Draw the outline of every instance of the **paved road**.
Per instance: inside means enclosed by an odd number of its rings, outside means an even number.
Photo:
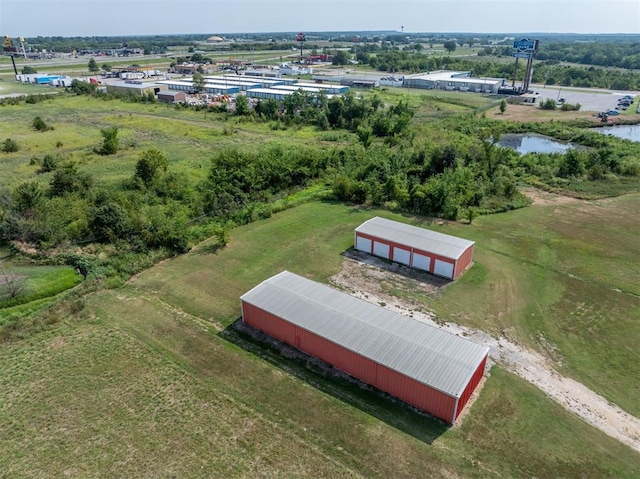
[[[639,92],[620,91],[597,89],[590,89],[566,88],[537,85],[530,86],[539,98],[536,102],[541,102],[549,98],[555,101],[563,97],[567,103],[574,104],[579,103],[581,106],[581,111],[589,111],[600,112],[615,109],[620,98],[625,95],[637,96]],[[630,107],[635,110],[637,106],[637,100],[635,104]]]

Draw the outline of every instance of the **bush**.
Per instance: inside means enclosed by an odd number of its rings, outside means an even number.
[[[41,166],[37,173],[45,173],[50,172],[56,170],[60,162],[60,158],[52,155],[48,154],[43,157],[41,162]]]
[[[20,149],[16,141],[10,138],[8,138],[3,142],[2,147],[2,151],[6,153],[16,152]]]
[[[557,106],[555,101],[550,98],[540,103],[540,109],[547,110],[555,110]]]
[[[51,130],[54,128],[48,126],[44,120],[39,116],[38,116],[33,119],[32,126],[35,130],[40,131],[46,131]]]
[[[118,127],[114,126],[109,128],[103,129],[100,131],[103,137],[103,143],[101,148],[94,150],[98,153],[102,155],[111,155],[116,153],[118,149],[119,143],[118,136]]]

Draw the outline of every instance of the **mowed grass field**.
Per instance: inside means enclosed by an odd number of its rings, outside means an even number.
[[[637,415],[638,354],[633,345],[638,336],[639,299],[633,268],[638,266],[637,225],[631,220],[640,200],[637,194],[597,203],[550,204],[477,219],[473,225],[428,223],[423,219],[334,203],[312,202],[234,230],[229,245],[220,250],[213,241],[205,242],[190,253],[162,263],[134,278],[124,288],[93,293],[85,298],[85,310],[42,333],[0,346],[0,407],[0,469],[9,476],[58,476],[247,477],[268,476],[291,477],[637,477],[640,472],[640,455],[563,410],[533,386],[495,366],[478,399],[460,425],[451,429],[398,403],[339,379],[328,379],[301,363],[239,334],[229,326],[240,316],[239,295],[284,268],[322,282],[341,269],[342,253],[352,245],[353,228],[374,214],[412,222],[477,241],[475,264],[457,283],[449,285],[440,296],[421,298],[442,317],[510,336],[538,349],[551,348],[567,372]]]

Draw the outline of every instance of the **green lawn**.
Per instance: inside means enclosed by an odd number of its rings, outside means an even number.
[[[221,334],[211,323],[189,316],[155,296],[126,288],[91,295],[81,316],[21,341],[4,344],[0,352],[0,384],[5,392],[0,403],[0,468],[9,476],[109,476],[116,469],[121,476],[186,477],[426,477],[635,477],[640,461],[638,454],[570,415],[534,387],[496,367],[462,425],[451,429],[375,394],[318,375],[264,347]]]
[[[503,333],[536,349],[557,355],[566,374],[576,378],[633,414],[640,414],[638,402],[640,369],[635,341],[640,335],[640,293],[637,282],[639,263],[637,242],[640,228],[632,213],[640,201],[638,194],[596,203],[578,202],[559,206],[535,207],[479,218],[472,226],[453,224],[431,226],[439,231],[476,240],[475,266],[457,282],[447,287],[438,299],[418,293],[413,294],[437,311],[440,317],[499,334]],[[132,282],[133,286],[145,292],[153,292],[180,309],[225,327],[239,316],[239,296],[259,282],[284,269],[322,281],[340,269],[340,253],[352,245],[354,227],[376,214],[402,220],[401,216],[378,210],[359,209],[337,204],[312,203],[233,231],[230,245],[218,252],[213,244],[205,243],[189,255],[182,256],[151,269]],[[283,234],[290,246],[282,248]]]

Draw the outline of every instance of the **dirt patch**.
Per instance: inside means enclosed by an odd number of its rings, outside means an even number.
[[[331,278],[331,282],[355,296],[383,306],[391,310],[483,345],[490,348],[487,372],[495,362],[538,387],[565,408],[601,431],[640,452],[640,419],[629,414],[577,381],[564,377],[557,372],[552,358],[529,349],[503,336],[496,338],[483,331],[458,325],[454,323],[437,322],[434,313],[414,298],[405,296],[408,292],[420,290],[430,295],[437,295],[448,282],[434,277],[430,280],[426,276],[421,280],[402,274],[409,269],[399,265],[393,265],[371,257],[364,259],[355,254],[345,258],[342,271]],[[391,293],[388,283],[399,289],[403,284],[406,289]]]
[[[559,205],[578,202],[582,200],[571,197],[548,192],[532,188],[521,188],[522,193],[532,200],[532,204],[535,206],[540,206]]]
[[[575,111],[543,110],[532,104],[526,105],[508,104],[504,114],[500,113],[498,106],[487,111],[486,116],[497,120],[501,120],[521,122],[547,122],[551,120],[562,121],[566,121],[578,119],[589,119],[594,125],[598,124],[599,120],[593,116],[593,112],[583,111]]]

